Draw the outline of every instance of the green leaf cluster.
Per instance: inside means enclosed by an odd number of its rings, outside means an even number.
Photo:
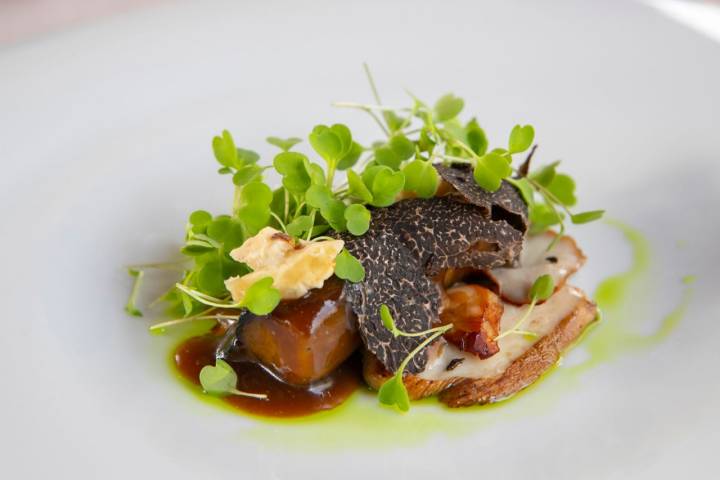
[[[332,186],[335,172],[338,168],[345,169],[350,168],[358,159],[362,151],[362,146],[353,141],[352,135],[350,129],[346,126],[342,124],[333,124],[332,126],[320,125],[315,126],[309,136],[309,141],[312,147],[325,161],[327,165],[327,171],[328,185]]]
[[[526,177],[510,180],[520,191],[529,207],[529,215],[532,233],[539,233],[559,224],[561,233],[565,230],[565,219],[569,217],[573,224],[583,224],[600,219],[604,215],[604,210],[594,210],[577,213],[572,213],[571,208],[577,204],[576,185],[574,180],[569,174],[558,172],[559,160],[530,172]]]
[[[189,216],[182,253],[190,260],[191,267],[184,271],[181,284],[192,291],[223,300],[229,297],[223,283],[228,277],[248,273],[250,268],[231,259],[228,253],[266,226],[282,230],[293,237],[309,240],[332,232],[364,235],[371,226],[373,209],[386,207],[405,197],[429,198],[435,195],[441,182],[434,164],[465,163],[471,165],[476,184],[489,191],[496,191],[507,181],[517,188],[528,205],[532,232],[540,232],[559,224],[563,232],[566,219],[576,224],[597,220],[604,212],[597,210],[575,213],[570,210],[577,202],[574,179],[557,170],[559,161],[528,173],[527,164],[519,168],[513,165],[514,157],[529,151],[535,140],[535,131],[532,125],[514,125],[503,145],[491,147],[488,137],[476,118],[461,120],[466,101],[452,93],[445,94],[430,106],[413,95],[410,107],[390,108],[382,105],[368,70],[368,75],[378,105],[347,103],[337,104],[366,111],[380,126],[386,138],[361,146],[345,124],[316,125],[307,136],[308,152],[298,151],[302,138],[267,136],[267,143],[279,149],[270,162],[260,162],[260,155],[253,150],[237,147],[233,136],[226,130],[212,139],[212,150],[221,174],[231,176],[234,192],[230,214],[214,216],[201,209]],[[202,302],[177,288],[165,294],[171,316],[190,318],[205,308]],[[362,281],[365,273],[360,262],[344,249],[336,259],[336,276],[351,281]],[[262,282],[248,299],[254,310],[265,311],[276,303],[271,284]],[[263,173],[271,167],[282,178],[281,186],[274,189],[264,182]],[[132,316],[141,314],[135,303],[137,286],[126,309]]]
[[[480,187],[491,192],[497,191],[505,180],[518,189],[530,208],[530,219],[533,232],[540,232],[559,224],[564,232],[564,218],[569,217],[574,224],[586,223],[601,218],[604,211],[596,210],[574,214],[568,209],[576,203],[574,180],[569,175],[556,172],[557,162],[533,173],[528,177],[513,165],[513,156],[527,152],[536,140],[534,126],[517,124],[511,129],[506,145],[490,149],[487,135],[475,117],[464,123],[459,119],[466,102],[450,92],[437,100],[432,108],[414,96],[412,108],[394,110],[380,105],[341,103],[337,105],[361,109],[373,115],[373,108],[381,110],[386,125],[381,125],[388,134],[388,141],[375,144],[373,157],[362,174],[348,172],[349,193],[352,198],[377,206],[384,206],[388,200],[374,191],[372,183],[374,165],[401,171],[405,178],[403,189],[420,197],[430,197],[436,192],[438,183],[437,174],[432,165],[438,161],[445,163],[469,163],[472,167],[475,181]],[[533,153],[534,149],[529,152],[527,162]],[[401,111],[407,114],[403,118]]]
[[[235,184],[241,186],[261,177],[263,170],[257,163],[260,157],[255,151],[235,147],[233,136],[225,129],[221,135],[213,137],[212,146],[213,152],[217,161],[221,165],[217,173],[224,174],[231,174]]]
[[[240,219],[227,215],[214,216],[202,209],[191,213],[188,219],[185,243],[180,251],[192,261],[192,267],[184,272],[181,283],[186,286],[212,296],[227,296],[224,281],[231,276],[244,275],[250,271],[248,267],[235,261],[229,256],[229,252],[242,244],[245,238],[246,228]],[[197,313],[205,308],[202,304],[173,288],[164,297],[168,304],[168,313],[173,317],[188,317]]]

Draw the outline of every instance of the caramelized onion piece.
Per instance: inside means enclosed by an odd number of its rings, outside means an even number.
[[[446,291],[446,303],[439,320],[444,324],[453,324],[453,328],[443,336],[446,340],[461,350],[475,355],[482,359],[487,358],[497,353],[499,349],[495,339],[499,333],[499,327],[504,308],[500,298],[489,289],[476,285],[465,285],[451,288]]]
[[[308,384],[326,376],[350,356],[359,344],[359,338],[351,311],[347,309],[343,291],[343,282],[334,277],[326,281],[322,289],[313,290],[300,299],[283,301],[278,306],[271,314],[263,316],[255,316],[251,314],[241,320],[239,335],[247,350],[284,380],[289,383],[300,385]]]

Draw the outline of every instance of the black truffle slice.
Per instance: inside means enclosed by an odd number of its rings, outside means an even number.
[[[479,269],[489,269],[502,266],[511,266],[522,250],[523,234],[505,221],[488,219],[486,212],[482,207],[459,201],[450,196],[434,198],[429,200],[415,199],[400,201],[372,219],[379,224],[387,224],[398,237],[419,259],[427,276],[433,276],[447,268],[473,267]]]
[[[366,273],[365,280],[359,284],[347,283],[345,289],[346,298],[358,319],[359,331],[366,346],[390,372],[394,372],[406,357],[425,337],[395,337],[383,326],[379,313],[382,304],[388,305],[398,327],[407,332],[417,332],[429,329],[439,313],[440,295],[438,288],[426,275],[417,257],[400,242],[394,234],[386,232],[371,231],[361,237],[346,238],[346,248],[363,264]],[[405,369],[410,373],[417,373],[423,370],[427,360],[427,353],[423,350],[413,357]]]
[[[458,193],[467,201],[482,208],[492,220],[504,220],[523,233],[527,232],[528,224],[528,210],[526,204],[514,186],[504,180],[499,190],[495,192],[488,192],[475,183],[471,166],[464,164],[456,164],[451,166],[436,165],[436,169],[441,177],[456,189]]]
[[[516,189],[506,182],[498,192],[489,193],[477,186],[469,167],[437,167],[440,173],[459,193],[442,197],[402,200],[388,207],[372,210],[371,229],[363,236],[342,235],[346,248],[363,264],[366,274],[364,281],[356,284],[346,283],[347,300],[358,319],[359,330],[366,346],[390,372],[395,372],[405,357],[425,339],[421,337],[394,337],[382,324],[379,314],[381,304],[388,305],[399,328],[407,332],[417,332],[429,329],[438,318],[440,305],[440,292],[431,278],[443,269],[471,267],[481,270],[513,265],[519,257],[527,224],[527,208]],[[421,351],[407,366],[408,373],[417,373],[423,370],[427,361],[427,352]]]

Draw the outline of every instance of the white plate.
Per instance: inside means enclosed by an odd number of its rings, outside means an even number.
[[[0,51],[0,185],[3,327],[0,337],[0,453],[0,476],[4,478],[284,478],[421,478],[438,474],[474,477],[625,478],[708,477],[720,442],[719,330],[716,273],[720,171],[717,140],[720,121],[720,47],[640,5],[622,2],[312,2],[227,2],[166,4]],[[630,304],[611,312],[588,340],[620,326],[651,333],[683,299],[682,275],[698,275],[694,296],[680,324],[664,341],[629,349],[591,369],[570,376],[570,367],[588,356],[587,348],[574,349],[561,369],[530,393],[500,407],[455,414],[429,404],[403,416],[376,407],[372,399],[360,399],[344,413],[303,424],[261,423],[199,401],[170,375],[166,359],[172,341],[146,334],[147,321],[126,317],[122,311],[130,283],[122,265],[167,257],[177,247],[187,212],[200,207],[219,212],[229,205],[229,179],[216,176],[208,140],[223,128],[231,129],[238,143],[268,154],[265,135],[304,136],[316,122],[349,122],[358,136],[367,140],[380,134],[362,113],[334,110],[330,100],[370,100],[361,68],[363,59],[371,64],[387,104],[404,102],[403,85],[429,100],[451,90],[463,96],[494,139],[502,139],[516,121],[536,125],[542,161],[563,158],[578,181],[582,208],[606,207],[610,216],[634,226],[651,239],[652,258],[646,274],[638,273]],[[591,292],[604,277],[626,270],[633,259],[628,245],[613,226],[599,224],[574,229],[590,260],[575,282]]]

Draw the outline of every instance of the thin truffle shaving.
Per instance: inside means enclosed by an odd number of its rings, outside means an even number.
[[[428,200],[416,199],[399,202],[397,207],[383,210],[377,217],[377,222],[392,225],[392,230],[404,244],[409,249],[418,257],[427,275],[432,276],[447,268],[460,268],[464,267],[489,268],[512,265],[521,252],[523,239],[523,234],[504,221],[496,221],[488,219],[482,208],[472,204],[461,202],[452,197],[441,197]]]
[[[436,168],[440,176],[454,188],[459,195],[469,202],[482,208],[486,215],[494,220],[504,220],[524,234],[528,228],[528,210],[527,205],[517,191],[510,183],[503,181],[499,190],[495,192],[489,192],[480,187],[474,180],[471,165],[457,164],[452,166],[437,165]]]
[[[382,304],[388,305],[400,328],[408,332],[417,332],[427,330],[436,316],[440,306],[440,293],[437,287],[424,273],[418,258],[399,241],[395,235],[379,232],[369,232],[365,235],[354,239],[345,245],[349,251],[363,264],[366,273],[365,280],[360,283],[347,283],[345,289],[347,299],[357,317],[362,340],[370,351],[391,371],[395,371],[404,359],[425,337],[395,337],[383,325],[378,312]],[[423,370],[427,359],[426,352],[422,351],[415,355],[406,368],[407,372],[416,373]]]
[[[441,295],[431,277],[445,269],[470,267],[481,270],[514,265],[520,255],[526,226],[527,210],[518,192],[508,184],[495,193],[478,194],[473,189],[463,187],[462,194],[426,199],[409,199],[400,201],[387,208],[373,210],[370,230],[361,237],[342,234],[346,247],[362,264],[367,274],[363,282],[345,285],[348,301],[357,317],[361,336],[368,350],[378,358],[388,371],[395,372],[405,356],[423,341],[424,337],[394,337],[382,324],[379,314],[381,304],[388,305],[399,329],[408,332],[417,332],[429,329],[438,319]],[[420,352],[411,361],[405,370],[410,373],[418,373],[424,369],[427,359],[426,352]],[[457,182],[466,172],[454,173],[455,167],[438,167],[438,171]],[[509,223],[504,217],[515,215],[523,221],[519,226]],[[506,212],[494,219],[493,212]]]

